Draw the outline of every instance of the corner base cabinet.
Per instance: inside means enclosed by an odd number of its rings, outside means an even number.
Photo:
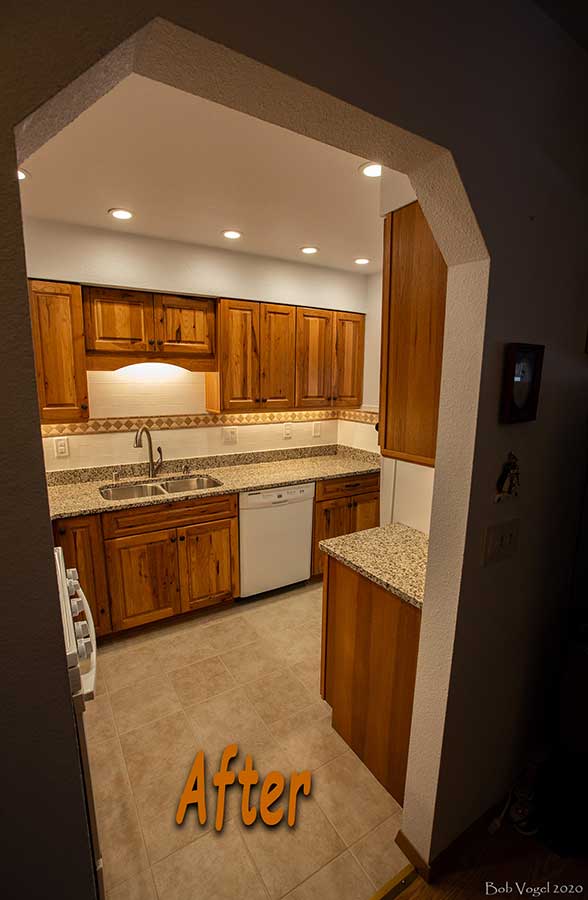
[[[329,556],[323,586],[323,634],[321,670],[321,695],[333,709],[333,727],[397,801],[403,805],[420,629],[421,611]]]
[[[320,541],[379,526],[380,512],[379,473],[346,478],[340,477],[318,482],[316,488],[314,512],[312,565],[312,575],[317,576],[323,572],[324,555],[319,548]]]

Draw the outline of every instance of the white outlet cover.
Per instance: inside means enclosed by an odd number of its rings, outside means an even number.
[[[54,439],[54,451],[55,457],[69,457],[69,442],[67,437],[60,437]]]
[[[290,423],[284,423],[283,428],[283,435],[284,439],[291,439],[292,437],[292,424]]]
[[[312,425],[312,436],[315,437],[319,437],[321,433],[321,427],[320,422],[313,422]]]
[[[237,427],[224,427],[222,433],[223,443],[228,444],[237,444]]]

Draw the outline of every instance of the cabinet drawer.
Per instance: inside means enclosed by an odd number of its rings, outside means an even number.
[[[102,520],[104,537],[108,539],[148,531],[154,531],[164,527],[172,527],[211,521],[237,515],[237,495],[216,495],[207,497],[162,505],[149,506],[106,513],[102,514]]]
[[[337,498],[370,491],[375,491],[379,490],[379,473],[373,473],[373,474],[335,478],[317,482],[315,496],[317,501]]]

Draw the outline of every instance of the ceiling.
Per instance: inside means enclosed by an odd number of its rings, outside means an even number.
[[[381,269],[382,220],[379,214],[380,179],[367,178],[358,171],[364,159],[138,75],[131,75],[22,164],[31,177],[20,183],[24,215],[223,248],[367,274]],[[135,218],[123,223],[106,214],[112,206],[132,209]],[[221,233],[228,228],[242,231],[242,239],[229,242]],[[300,253],[301,246],[317,245],[320,252],[311,257]],[[360,267],[353,263],[356,257],[369,257],[371,264]]]

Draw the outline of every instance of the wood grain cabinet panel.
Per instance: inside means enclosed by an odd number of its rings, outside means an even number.
[[[353,498],[352,509],[352,532],[365,530],[371,528],[378,527],[380,523],[380,496],[379,492],[358,495]]]
[[[108,577],[110,589],[112,625],[113,630],[127,629],[175,615],[181,611],[176,528],[105,541]]]
[[[363,397],[363,384],[365,329],[365,315],[356,313],[336,312],[334,316],[334,338],[332,370],[333,374],[333,405],[338,408],[358,407],[362,405]]]
[[[421,614],[420,610],[405,602],[336,560],[329,558],[324,587],[322,669],[321,676],[321,694],[333,709],[333,727],[399,803],[403,804],[416,673]]]
[[[382,348],[379,439],[382,455],[427,465],[434,465],[436,444],[443,346],[447,277],[447,267],[419,204],[415,202],[388,215],[385,221],[382,329]]]
[[[259,346],[260,311],[259,304],[255,302],[227,300],[222,299],[220,303],[220,368],[222,409],[228,411],[259,409],[260,399],[260,369]]]
[[[156,294],[154,300],[156,347],[158,353],[188,357],[197,357],[203,361],[207,360],[214,366],[216,355],[216,304],[213,300]]]
[[[31,280],[29,284],[29,297],[39,408],[41,421],[47,423],[56,422],[63,423],[81,421],[88,418],[88,398],[84,343],[84,327],[81,290],[79,285]]]
[[[300,408],[320,408],[332,406],[333,328],[333,311],[325,310],[297,307],[296,345],[296,406]]]
[[[54,521],[53,531],[56,545],[62,547],[67,568],[77,568],[80,584],[90,606],[97,635],[101,636],[111,631],[110,604],[108,590],[101,523],[99,515],[75,517]]]
[[[154,316],[154,302],[152,293],[109,288],[87,287],[84,290],[84,312],[87,350],[123,354],[140,354],[153,353],[155,349]]]
[[[295,350],[296,328],[296,308],[291,306],[275,304],[261,303],[260,308],[260,378],[261,406],[265,409],[292,409],[295,404]]]
[[[319,549],[320,541],[351,533],[353,529],[352,506],[352,498],[344,497],[315,503],[314,512],[313,541],[312,568],[312,575],[322,574],[325,560],[324,555]]]
[[[188,526],[178,529],[178,546],[182,610],[186,611],[217,603],[224,600],[230,600],[239,593],[238,575],[239,569],[238,530],[238,520],[234,518],[206,524]]]

